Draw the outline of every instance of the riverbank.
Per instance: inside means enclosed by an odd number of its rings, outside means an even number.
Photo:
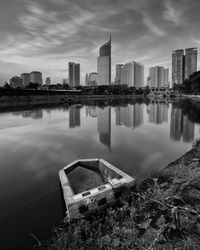
[[[95,105],[102,102],[107,102],[109,106],[110,105],[117,103],[117,101],[128,102],[126,101],[133,102],[133,104],[135,100],[141,100],[145,101],[147,99],[143,96],[139,95],[48,95],[32,95],[28,96],[2,96],[0,99],[0,112],[7,111],[11,111],[27,109],[32,108],[47,108],[55,106],[63,106],[67,107],[71,105],[77,104],[90,105]]]
[[[33,249],[48,249],[52,250],[71,249],[150,249],[200,249],[200,141],[196,141],[191,150],[170,164],[162,170],[153,174],[136,186],[131,192],[131,199],[129,193],[125,192],[122,201],[123,205],[114,209],[110,208],[103,214],[95,215],[90,218],[72,222],[69,224],[66,220],[61,227],[57,228],[54,231],[52,240],[44,244],[40,243]]]

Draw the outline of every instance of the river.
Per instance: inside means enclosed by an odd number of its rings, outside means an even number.
[[[163,102],[137,103],[123,103],[111,106],[101,102],[101,105],[78,105],[20,111],[0,113],[0,233],[1,249],[29,249],[32,244],[36,243],[35,236],[40,240],[48,239],[51,235],[52,226],[58,226],[64,215],[62,195],[59,184],[58,171],[72,161],[81,158],[103,158],[127,173],[138,178],[143,178],[155,171],[165,166],[171,161],[182,155],[192,147],[192,141],[200,136],[200,128],[198,116],[187,103],[171,103]]]

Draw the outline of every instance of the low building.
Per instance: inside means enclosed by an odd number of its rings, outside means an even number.
[[[23,79],[22,78],[18,76],[15,76],[11,78],[10,81],[10,86],[13,88],[23,88]]]

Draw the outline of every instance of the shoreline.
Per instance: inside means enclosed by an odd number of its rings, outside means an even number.
[[[87,104],[93,102],[97,102],[106,101],[110,102],[115,101],[130,101],[141,100],[145,100],[147,99],[143,96],[139,95],[60,95],[50,96],[39,95],[35,96],[6,96],[0,97],[0,112],[4,111],[24,109],[31,108],[41,108],[57,106],[68,106],[76,104]]]

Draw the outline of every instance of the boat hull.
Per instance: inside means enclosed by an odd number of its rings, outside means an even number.
[[[122,195],[122,188],[130,188],[135,184],[135,179],[125,173],[104,160],[102,159],[82,159],[73,162],[69,164],[65,167],[59,171],[59,177],[63,192],[63,195],[66,207],[66,213],[69,220],[80,218],[99,210],[103,209],[109,205],[116,203]],[[88,176],[88,178],[83,175],[79,176],[78,177],[78,173],[85,170]],[[81,184],[85,183],[89,183],[87,187]],[[87,180],[91,177],[91,183]],[[77,180],[78,184],[74,182],[74,179]]]

